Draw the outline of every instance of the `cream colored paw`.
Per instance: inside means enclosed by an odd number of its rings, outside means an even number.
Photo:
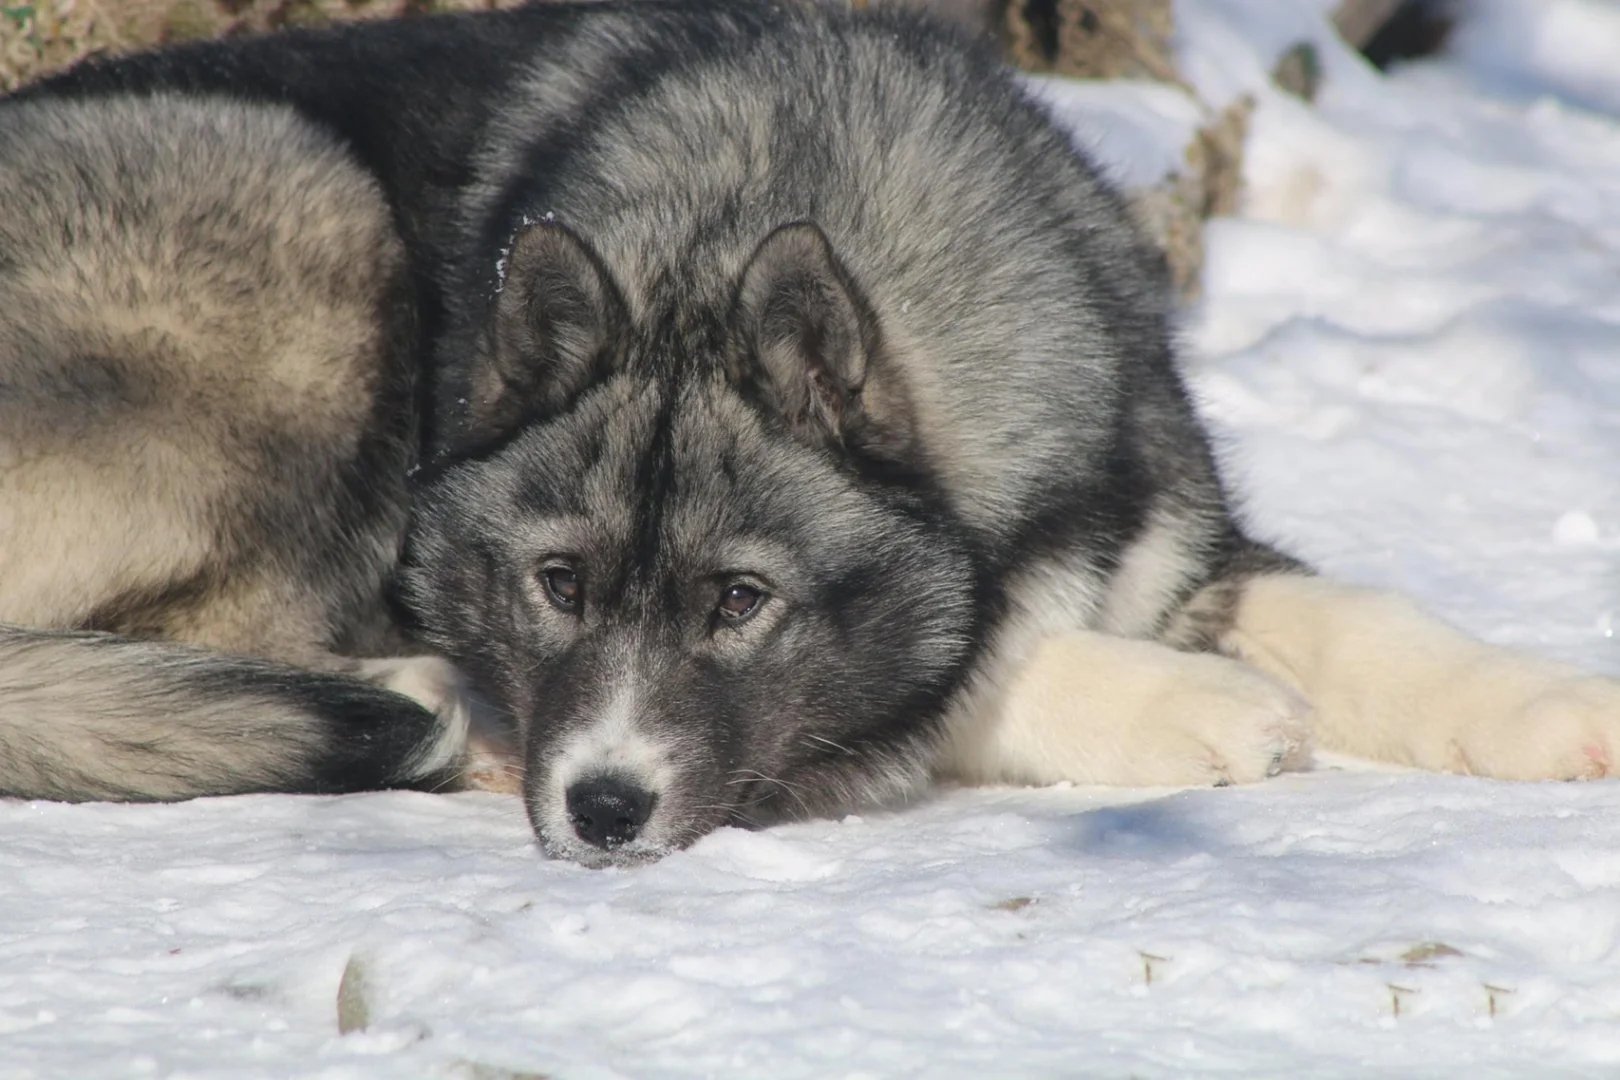
[[[1403,765],[1512,780],[1583,779],[1614,775],[1620,762],[1620,682],[1516,651],[1481,643],[1425,613],[1405,597],[1294,574],[1257,578],[1245,585],[1232,627],[1221,646],[1306,693],[1316,708],[1315,732],[1324,748]]]
[[[1223,785],[1255,782],[1288,769],[1306,768],[1310,760],[1310,706],[1297,693],[1253,669],[1223,658],[1201,655],[1184,657],[1189,663],[1144,703],[1135,729],[1140,741],[1133,758],[1122,767],[1123,783],[1162,785]]]
[[[1620,760],[1620,681],[1554,669],[1536,677],[1527,675],[1516,681],[1529,683],[1517,694],[1491,701],[1478,694],[1465,704],[1448,748],[1452,759],[1441,766],[1451,771],[1512,780],[1587,780],[1613,775]]]
[[[1158,644],[1079,632],[1044,641],[1006,684],[997,702],[953,727],[942,771],[973,782],[1080,783],[1138,786],[1185,786],[1252,782],[1309,763],[1310,707],[1296,692],[1245,664],[1216,655],[1179,653]]]

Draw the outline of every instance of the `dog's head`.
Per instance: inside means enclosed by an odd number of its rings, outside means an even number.
[[[525,806],[546,851],[592,865],[634,862],[683,846],[719,825],[825,811],[915,782],[942,701],[960,677],[977,617],[973,565],[930,480],[907,384],[883,345],[878,321],[818,227],[795,223],[768,235],[728,286],[726,302],[684,311],[678,302],[633,320],[612,273],[586,243],[563,227],[542,222],[516,238],[488,322],[449,358],[438,427],[453,459],[421,490],[404,572],[405,593],[429,641],[455,659],[485,695],[511,715],[523,737]]]

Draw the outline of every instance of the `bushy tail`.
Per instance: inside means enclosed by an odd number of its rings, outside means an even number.
[[[456,718],[442,719],[409,698],[353,678],[312,672],[271,662],[220,655],[175,644],[138,641],[103,634],[41,632],[0,626],[0,795],[77,801],[98,800],[157,801],[254,792],[331,793],[382,788],[433,786],[448,779],[461,754],[466,726]]]

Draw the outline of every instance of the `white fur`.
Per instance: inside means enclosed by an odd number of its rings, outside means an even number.
[[[549,784],[530,790],[531,816],[551,852],[585,863],[616,862],[664,854],[670,848],[668,797],[675,785],[677,748],[668,737],[661,739],[648,732],[640,720],[640,677],[628,666],[595,720],[565,740],[555,751]],[[651,816],[634,840],[614,850],[611,856],[577,838],[567,811],[567,790],[576,783],[603,773],[614,773],[658,797]]]
[[[559,789],[565,791],[575,783],[601,773],[616,773],[652,792],[661,791],[670,778],[667,748],[642,730],[637,723],[639,693],[636,681],[628,678],[614,688],[612,696],[595,722],[572,737],[559,748],[553,770]]]
[[[1301,691],[1316,707],[1318,737],[1324,748],[1423,768],[1509,779],[1579,779],[1609,775],[1620,760],[1620,682],[1469,638],[1399,596],[1302,576],[1274,575],[1246,584],[1232,626],[1221,647]]]
[[[1176,596],[1201,574],[1208,558],[1196,548],[1200,537],[1213,530],[1207,526],[1189,524],[1188,514],[1161,509],[1152,514],[1141,535],[1126,548],[1109,583],[1108,592],[1096,622],[1097,629],[1124,636],[1146,636],[1152,633],[1165,612],[1172,609]]]
[[[969,782],[1051,783],[1061,781],[1131,785],[1193,785],[1250,782],[1309,761],[1309,708],[1300,696],[1256,670],[1224,657],[1179,652],[1153,643],[1081,631],[1046,638],[1007,683],[998,708],[966,719],[953,730],[949,772]]]
[[[1009,614],[946,717],[945,738],[938,755],[937,769],[948,775],[964,777],[975,775],[976,759],[985,751],[979,741],[984,723],[1006,711],[1009,689],[1020,670],[1046,639],[1066,633],[1083,622],[1099,603],[1099,582],[1078,559],[1071,565],[1048,561],[1025,572],[1008,590]]]
[[[412,699],[436,715],[441,721],[439,733],[432,741],[423,744],[404,770],[407,777],[423,777],[446,770],[462,762],[468,745],[471,711],[463,679],[453,665],[442,657],[423,656],[362,660],[358,666],[358,674],[366,680]]]

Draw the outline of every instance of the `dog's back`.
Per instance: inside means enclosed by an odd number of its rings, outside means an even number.
[[[404,475],[414,450],[410,403],[412,324],[405,259],[382,194],[341,146],[283,108],[164,97],[0,103],[0,313],[0,621],[31,629],[0,628],[0,791],[44,796],[165,798],[225,791],[366,786],[409,780],[439,722],[410,700],[338,674],[353,665],[336,654],[382,646],[387,624],[382,592],[405,525]]]

